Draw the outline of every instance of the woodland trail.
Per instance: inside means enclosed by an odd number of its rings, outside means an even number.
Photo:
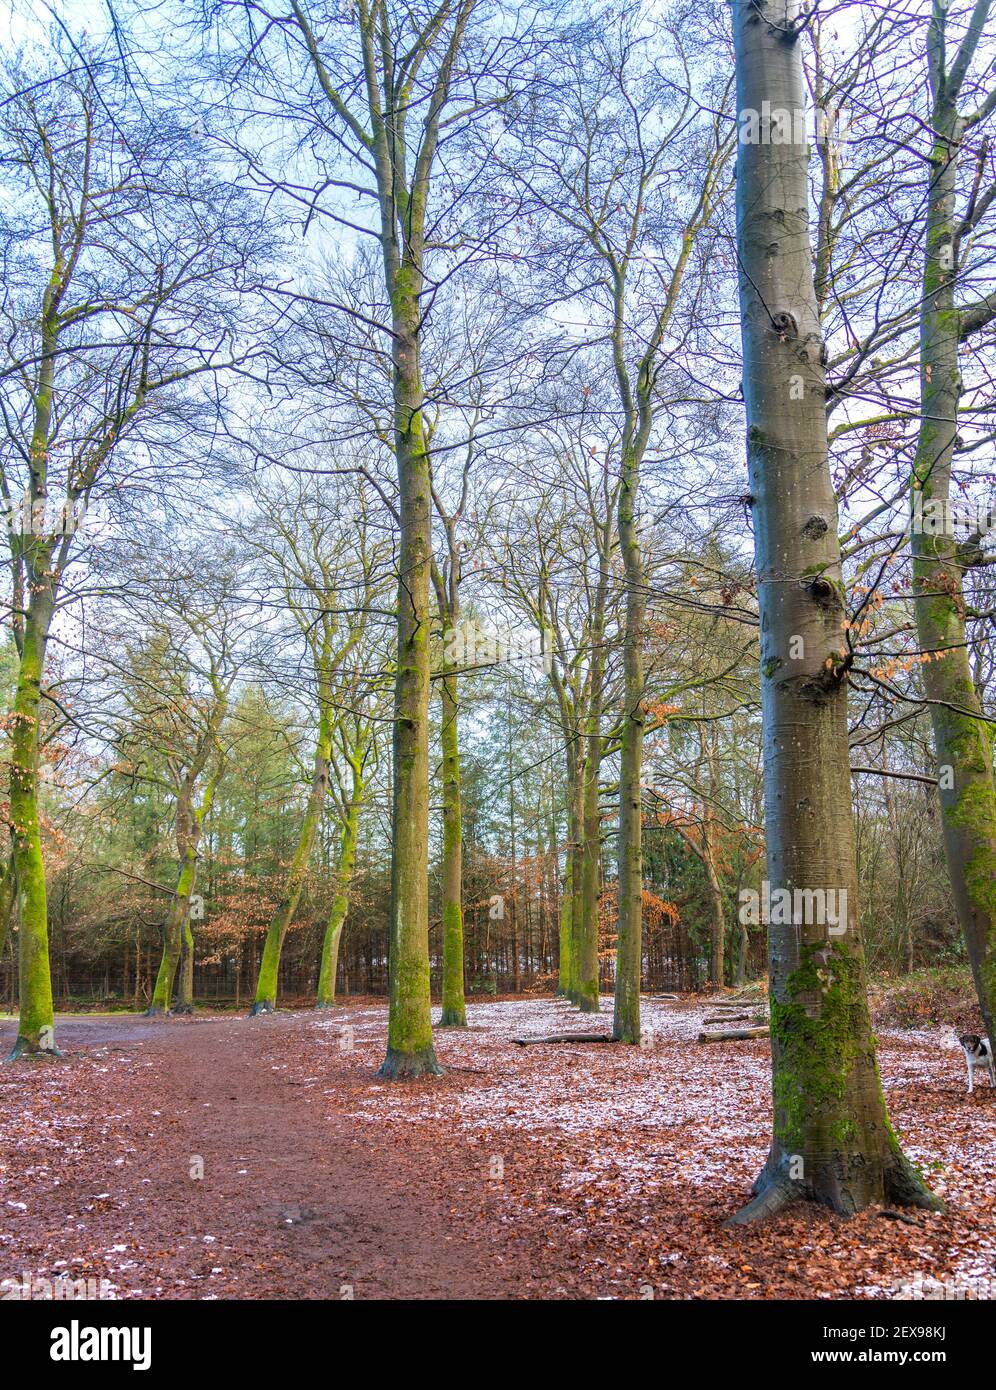
[[[118,1296],[276,1298],[501,1298],[521,1293],[523,1285],[515,1270],[495,1265],[492,1248],[454,1231],[440,1190],[427,1179],[428,1165],[390,1136],[360,1130],[313,1103],[306,1086],[287,1074],[284,1051],[300,1042],[300,1024],[293,1014],[258,1021],[241,1018],[147,1021],[132,1017],[78,1018],[59,1024],[59,1043],[71,1052],[66,1062],[31,1064],[32,1081],[50,1095],[75,1076],[65,1100],[82,1107],[103,1078],[129,1073],[127,1093],[110,1087],[111,1112],[67,1119],[81,1141],[37,1168],[26,1212],[9,1205],[0,1218],[7,1247],[15,1240],[20,1256],[4,1259],[0,1277],[18,1276],[23,1268],[51,1275],[59,1258],[77,1278],[108,1268]],[[7,1103],[14,1079],[10,1068],[0,1078]],[[322,1081],[336,1085],[335,1050]],[[190,1176],[198,1157],[203,1162],[203,1179]],[[15,1031],[6,1023],[0,1029],[5,1044]],[[8,1180],[4,1197],[16,1200]],[[137,1288],[128,1276],[139,1269]]]
[[[936,1032],[883,1033],[880,1052],[889,1108],[905,1143],[949,1205],[947,1214],[883,1220],[874,1208],[848,1222],[812,1207],[794,1207],[763,1228],[724,1230],[762,1161],[769,1120],[768,1040],[695,1045],[707,1001],[642,1000],[648,1048],[572,1045],[515,1047],[514,1036],[592,1027],[592,1019],[549,997],[470,1004],[468,1029],[436,1031],[444,1078],[391,1086],[375,1077],[387,1034],[383,1000],[352,1000],[330,1013],[288,1012],[255,1019],[217,1015],[164,1021],[125,1016],[73,1016],[57,1025],[65,1062],[23,1062],[0,1068],[0,1281],[31,1276],[107,1279],[116,1298],[504,1299],[509,1298],[894,1298],[916,1276],[956,1279],[991,1297],[996,1289],[996,1093],[983,1086],[965,1096],[963,1063]],[[12,1040],[14,1023],[2,1021],[0,1041]]]

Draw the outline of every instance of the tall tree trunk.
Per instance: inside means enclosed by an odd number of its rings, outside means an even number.
[[[574,952],[576,935],[575,920],[580,876],[578,847],[581,833],[579,812],[580,782],[576,744],[569,743],[567,753],[567,842],[565,854],[564,887],[560,905],[559,928],[558,993],[573,1001],[575,993]]]
[[[761,669],[768,880],[771,890],[846,892],[846,910],[835,925],[815,909],[812,895],[798,916],[825,920],[782,923],[774,912],[768,929],[774,1115],[771,1149],[751,1202],[732,1219],[743,1223],[769,1214],[794,1197],[806,1197],[848,1214],[874,1203],[940,1205],[903,1154],[889,1125],[878,1074],[867,1003],[865,963],[858,908],[847,732],[847,665],[840,628],[846,614],[840,564],[837,510],[828,461],[824,351],[816,303],[808,225],[807,142],[776,143],[763,128],[766,112],[782,113],[789,131],[805,120],[805,95],[798,35],[802,22],[794,0],[735,0],[733,8],[740,141],[737,164],[737,225],[748,461],[754,521],[761,631]]]
[[[713,846],[708,842],[704,845],[703,863],[710,917],[710,983],[717,988],[721,988],[725,982],[725,924],[721,886],[717,876],[713,859]]]
[[[584,744],[581,813],[580,912],[575,943],[575,1001],[582,1012],[599,1012],[599,906],[601,882],[601,825],[599,787],[602,753],[602,726],[605,676],[605,627],[608,573],[607,552],[609,548],[607,540],[601,552],[601,573],[598,580],[591,632],[592,649],[588,699],[583,729]],[[605,519],[606,533],[612,526],[611,516]]]
[[[311,787],[294,854],[281,900],[269,925],[260,966],[255,999],[250,1016],[271,1012],[275,1009],[282,945],[297,908],[310,861],[314,840],[327,795],[332,732],[331,689],[324,682],[319,691],[320,709]]]
[[[14,867],[13,850],[5,863],[0,860],[0,957],[1,959],[6,945],[13,913],[16,894],[16,881]]]
[[[441,726],[443,805],[443,832],[442,919],[443,931],[442,1008],[440,1026],[466,1027],[462,893],[462,834],[458,723],[458,683],[456,674],[447,674],[441,681]]]
[[[582,1012],[599,1012],[599,960],[598,956],[601,847],[600,839],[601,829],[599,792],[600,757],[599,716],[597,710],[589,719],[588,748],[585,760],[582,809],[581,884],[581,915],[576,949],[575,974],[575,1001]]]
[[[572,813],[573,825],[571,852],[572,858],[570,919],[571,925],[570,954],[570,973],[571,987],[568,997],[576,1005],[580,999],[580,956],[584,925],[584,778],[585,761],[582,754],[577,771],[577,782],[574,792]]]
[[[399,484],[400,535],[393,757],[392,881],[389,932],[389,1016],[387,1053],[378,1074],[389,1080],[441,1073],[432,1039],[428,923],[428,822],[429,798],[428,715],[430,678],[429,653],[429,594],[431,557],[430,472],[421,412],[423,405],[418,336],[421,280],[417,265],[406,261],[395,269],[388,262],[387,277],[392,302],[395,447]]]
[[[626,582],[626,603],[623,639],[624,701],[621,741],[619,795],[618,911],[613,1036],[619,1041],[634,1044],[640,1043],[640,991],[642,967],[642,766],[645,717],[642,643],[646,607],[644,570],[636,519],[640,458],[637,450],[624,451],[618,506],[618,529]]]
[[[958,114],[958,88],[945,61],[944,38],[948,12],[943,0],[935,0],[928,41],[932,50],[934,101],[931,126],[934,136],[925,191],[927,206],[926,244],[920,331],[920,425],[912,479],[913,524],[911,533],[916,617],[920,649],[936,656],[922,667],[923,686],[929,700],[938,769],[944,844],[952,891],[988,1036],[996,1041],[996,796],[991,737],[983,720],[969,660],[963,578],[965,558],[947,521],[962,383],[957,356],[963,323],[954,299],[959,275],[956,206],[958,157],[965,128]]]
[[[22,635],[19,667],[11,722],[10,815],[13,832],[13,855],[19,922],[19,1026],[10,1061],[24,1054],[57,1053],[49,956],[47,892],[42,850],[38,800],[39,782],[39,734],[41,715],[41,691],[49,627],[54,606],[51,590],[34,587]]]
[[[188,912],[184,925],[183,933],[178,995],[175,1010],[176,1014],[193,1014],[194,946],[194,940],[190,913]]]
[[[133,1011],[137,1011],[141,997],[142,981],[142,966],[143,958],[141,946],[141,928],[136,925],[134,938],[135,966],[134,991],[132,1002]]]
[[[725,982],[725,926],[722,889],[717,869],[717,848],[716,819],[713,808],[719,793],[718,751],[716,743],[716,724],[703,737],[703,751],[708,772],[708,793],[703,805],[702,856],[710,915],[710,935],[711,947],[710,980],[714,987],[722,988]]]
[[[565,855],[564,885],[559,907],[558,940],[559,945],[557,994],[570,998],[573,992],[573,986],[571,972],[571,945],[573,930],[572,914],[573,902],[573,880],[574,858],[572,847],[568,844]]]
[[[520,990],[519,897],[516,825],[515,786],[513,771],[513,760],[511,706],[509,700],[508,713],[508,733],[506,751],[506,765],[509,800],[510,864],[510,923],[512,980],[513,993],[518,994]]]
[[[176,887],[164,931],[164,945],[152,998],[144,1015],[151,1017],[167,1015],[171,1010],[174,983],[190,908],[190,901],[196,881],[197,858],[196,845],[191,834],[188,838],[180,863]]]
[[[341,826],[339,852],[336,873],[336,893],[323,942],[316,1001],[316,1009],[334,1008],[335,1002],[337,965],[342,932],[349,905],[349,894],[358,845],[359,824],[364,788],[363,777],[359,761],[352,763],[352,778],[351,799]]]
[[[746,977],[747,954],[749,941],[748,927],[742,923],[738,923],[736,939],[737,947],[736,951],[734,984],[738,989],[744,985]]]

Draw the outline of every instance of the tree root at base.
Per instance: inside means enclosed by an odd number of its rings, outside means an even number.
[[[429,1045],[414,1053],[402,1052],[389,1046],[384,1061],[376,1074],[379,1078],[387,1080],[402,1080],[417,1079],[427,1076],[440,1076],[444,1074],[444,1070],[437,1061],[433,1045]]]
[[[46,1059],[59,1060],[64,1058],[65,1054],[52,1042],[51,1046],[39,1046],[33,1043],[23,1035],[18,1034],[10,1053],[4,1058],[5,1063],[10,1063],[20,1060],[42,1060]]]

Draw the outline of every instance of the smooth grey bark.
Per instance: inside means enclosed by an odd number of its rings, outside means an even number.
[[[799,39],[804,18],[793,0],[735,0],[733,7],[739,140],[736,209],[748,460],[760,612],[767,873],[771,888],[846,893],[846,908],[837,924],[815,920],[768,924],[774,1118],[771,1151],[750,1203],[732,1219],[738,1223],[765,1217],[795,1197],[811,1198],[847,1215],[875,1202],[939,1206],[904,1154],[889,1125],[876,1065],[858,906],[847,734],[847,675],[850,659],[841,630],[845,612],[835,497],[829,468],[826,416],[825,354],[814,287],[809,228],[807,142],[772,140],[776,121],[791,133],[805,117],[805,93]],[[813,896],[800,918],[819,918]]]

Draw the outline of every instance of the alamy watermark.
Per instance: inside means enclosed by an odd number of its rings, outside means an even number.
[[[74,1279],[67,1275],[58,1275],[51,1278],[23,1271],[19,1277],[7,1277],[0,1280],[0,1300],[11,1301],[90,1301],[115,1300],[114,1286],[105,1278],[90,1277]]]
[[[827,887],[792,888],[782,887],[773,889],[768,881],[763,880],[760,893],[754,889],[743,889],[739,895],[739,922],[744,925],[769,925],[827,926],[831,937],[845,935],[848,927],[848,889]]]
[[[787,108],[774,106],[768,101],[762,101],[760,109],[744,108],[738,114],[738,140],[741,145],[762,145],[806,147],[812,143],[819,148],[828,144],[840,148],[846,145],[851,124],[851,117],[844,109],[832,110],[817,108],[813,114],[812,126],[804,108]]]
[[[548,632],[509,626],[493,632],[485,630],[471,619],[455,627],[447,629],[443,635],[445,660],[448,666],[460,669],[467,669],[513,663],[521,663],[529,665],[539,672],[549,674],[552,668],[552,648]]]
[[[990,1301],[996,1298],[996,1278],[984,1276],[961,1278],[948,1276],[943,1279],[919,1273],[908,1278],[896,1281],[893,1285],[893,1297],[899,1299],[939,1301]]]
[[[46,497],[32,498],[27,489],[21,498],[14,500],[0,500],[0,514],[11,534],[41,536],[65,536],[74,534],[83,523],[86,513],[86,505],[83,499],[67,500],[60,501]]]
[[[960,531],[967,536],[985,536],[996,524],[996,498],[987,502],[947,498],[925,499],[921,490],[917,489],[913,494],[911,529],[914,534],[956,536]]]

